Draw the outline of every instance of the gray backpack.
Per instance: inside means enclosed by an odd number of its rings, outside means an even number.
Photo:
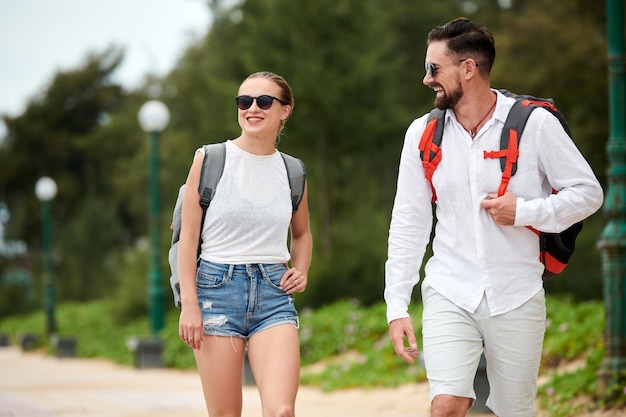
[[[202,230],[206,212],[212,200],[224,169],[226,152],[225,142],[204,145],[205,155],[202,168],[199,186],[200,202],[203,211],[201,229]],[[185,184],[180,187],[173,214],[172,228],[173,232],[168,258],[171,272],[170,283],[174,298],[175,307],[181,308],[179,275],[178,271],[178,250],[181,228],[183,196]],[[306,178],[305,166],[301,160],[281,152],[286,169],[290,188],[293,212],[297,211],[303,195]],[[202,242],[201,237],[198,245],[197,262],[199,262]]]

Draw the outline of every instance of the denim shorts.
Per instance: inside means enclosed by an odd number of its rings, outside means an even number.
[[[247,339],[256,333],[274,326],[285,324],[291,324],[298,328],[299,322],[292,295],[287,295],[283,289],[279,287],[280,280],[287,269],[284,264],[245,264],[239,265],[219,264],[201,260],[197,272],[196,281],[197,295],[203,318],[204,335],[233,336]]]

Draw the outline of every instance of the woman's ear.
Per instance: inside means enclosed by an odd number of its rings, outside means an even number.
[[[289,117],[291,113],[292,107],[291,105],[284,105],[283,108],[281,119],[283,121],[285,121]]]

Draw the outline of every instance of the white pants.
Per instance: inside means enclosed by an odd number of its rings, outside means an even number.
[[[534,406],[546,319],[545,294],[543,289],[521,306],[505,314],[490,317],[485,296],[474,313],[470,313],[460,308],[425,283],[422,287],[423,309],[422,323],[423,339],[423,354],[430,387],[430,401],[440,394],[445,394],[476,399],[473,385],[481,354],[485,354],[490,392],[486,405],[499,417],[529,417],[535,415]]]

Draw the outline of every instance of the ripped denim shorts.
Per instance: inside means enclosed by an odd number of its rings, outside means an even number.
[[[287,294],[279,286],[280,280],[287,269],[284,264],[245,264],[239,265],[219,264],[201,260],[197,271],[196,282],[198,300],[202,314],[205,335],[232,336],[247,339],[256,333],[274,326],[285,324],[292,324],[297,328],[299,324],[293,296]]]

